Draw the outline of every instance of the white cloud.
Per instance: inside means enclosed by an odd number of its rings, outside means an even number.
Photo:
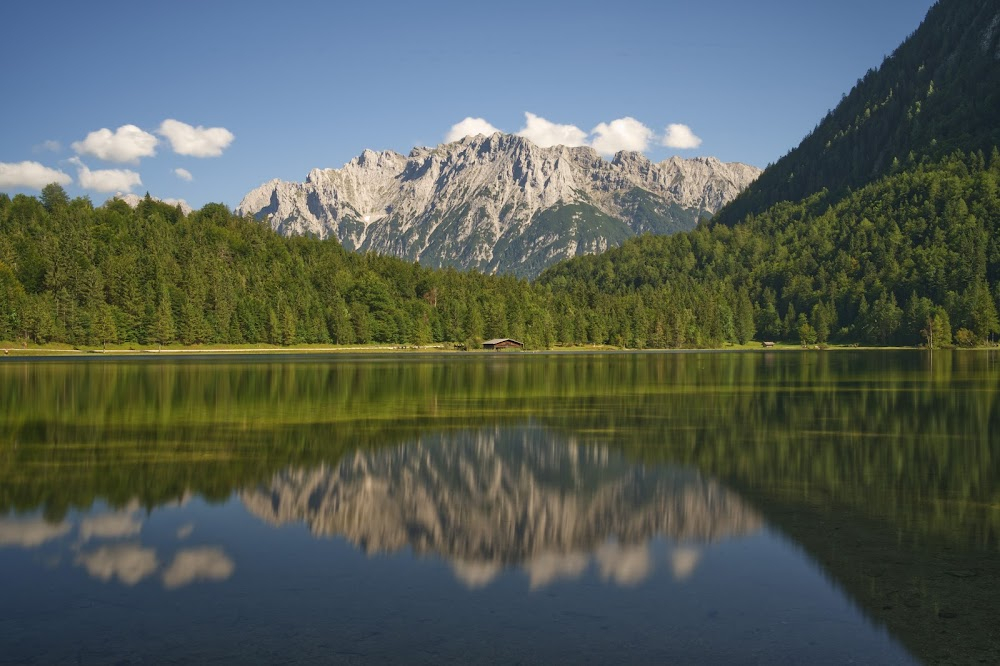
[[[171,589],[184,586],[198,580],[222,581],[229,578],[235,569],[234,562],[219,548],[204,547],[182,550],[177,553],[173,562],[163,575],[163,583],[166,588]]]
[[[15,546],[26,548],[33,548],[39,546],[45,542],[64,535],[71,530],[71,525],[65,521],[57,524],[48,523],[42,519],[21,520],[15,519],[0,519],[0,547]]]
[[[47,140],[33,147],[34,152],[60,152],[62,149],[62,145],[59,141],[53,140]]]
[[[689,126],[682,124],[671,124],[666,127],[666,132],[662,140],[662,146],[678,149],[693,149],[699,147],[703,141],[699,137],[695,135]]]
[[[107,582],[116,577],[123,583],[130,586],[134,585],[154,572],[159,565],[154,548],[143,548],[137,544],[117,544],[103,547],[89,553],[79,555],[76,559],[76,563],[85,567],[91,576]]]
[[[501,131],[482,118],[476,118],[468,117],[453,126],[445,137],[445,143],[458,141],[467,136],[484,135],[488,136]]]
[[[140,175],[136,172],[127,169],[91,170],[77,158],[73,158],[68,161],[77,166],[79,183],[83,188],[100,192],[130,192],[133,187],[142,185]]]
[[[187,170],[183,168],[177,168],[172,171],[177,177],[185,181],[190,182],[193,180],[193,175]]]
[[[177,198],[164,198],[159,200],[171,206],[180,206],[186,215],[192,211],[192,207],[188,203],[186,200]]]
[[[0,187],[40,189],[51,183],[57,183],[61,185],[67,185],[73,182],[72,177],[61,171],[47,167],[37,162],[31,161],[25,161],[18,163],[0,163]]]
[[[195,127],[173,119],[167,119],[162,122],[157,133],[167,138],[173,150],[178,154],[199,157],[218,157],[228,147],[235,137],[229,130],[221,127],[207,128],[201,126]]]
[[[669,124],[663,137],[659,138],[654,131],[635,118],[625,117],[599,124],[593,128],[589,134],[573,124],[559,124],[529,112],[525,112],[525,124],[516,134],[541,147],[562,145],[571,147],[590,146],[603,156],[610,156],[620,151],[646,152],[657,141],[664,146],[679,149],[693,149],[701,145],[701,141],[686,124]],[[458,141],[468,136],[489,135],[501,131],[483,118],[468,117],[451,127],[445,138],[446,143]]]
[[[634,118],[627,117],[600,124],[591,131],[591,135],[596,135],[591,142],[592,147],[599,153],[603,155],[612,155],[619,151],[645,151],[650,141],[653,137],[653,131]]]
[[[517,134],[522,137],[541,147],[547,147],[561,145],[572,147],[586,145],[587,133],[573,125],[567,125],[557,124],[529,112],[525,112],[525,125]]]
[[[140,158],[156,156],[155,149],[159,142],[154,135],[146,132],[134,125],[128,124],[120,127],[114,132],[106,128],[89,133],[85,139],[71,144],[74,151],[81,155],[87,154],[106,161],[138,164]]]

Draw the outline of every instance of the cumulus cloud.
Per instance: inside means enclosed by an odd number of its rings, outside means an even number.
[[[83,566],[91,576],[107,582],[115,578],[130,587],[155,572],[158,566],[155,550],[151,548],[144,548],[137,544],[117,544],[103,547],[89,553],[80,554],[76,559],[76,563]]]
[[[20,520],[16,519],[0,519],[0,547],[15,546],[25,548],[32,548],[37,547],[47,541],[63,536],[71,530],[71,525],[65,521],[55,524],[49,523],[41,519]]]
[[[60,152],[62,149],[62,145],[59,141],[53,140],[47,140],[33,147],[34,152]]]
[[[703,141],[699,137],[695,135],[689,126],[682,124],[671,124],[667,126],[665,134],[662,140],[662,146],[678,149],[693,149],[699,147]]]
[[[193,181],[193,175],[187,170],[183,168],[177,168],[172,171],[176,176],[182,180],[189,182]]]
[[[68,185],[73,182],[72,177],[61,171],[47,167],[37,162],[31,161],[25,161],[17,163],[0,163],[0,187],[40,189],[51,183],[57,183],[61,185]]]
[[[219,548],[203,547],[183,550],[179,551],[169,568],[163,573],[163,584],[168,589],[181,587],[200,580],[221,581],[229,578],[235,569],[234,562]]]
[[[154,157],[158,140],[154,135],[146,132],[134,125],[128,124],[120,127],[113,132],[109,129],[104,128],[89,133],[83,141],[73,142],[72,147],[77,154],[93,156],[106,161],[137,164],[142,157]]]
[[[449,143],[460,140],[467,136],[483,135],[488,136],[501,131],[483,118],[478,118],[468,117],[452,126],[445,138],[445,142]]]
[[[202,126],[195,127],[173,119],[167,119],[162,122],[157,132],[169,141],[174,152],[183,155],[198,157],[218,157],[231,143],[235,137],[229,130],[221,127],[206,128]]]
[[[547,147],[561,145],[572,147],[586,145],[587,133],[573,125],[557,124],[529,112],[525,112],[525,125],[517,134],[522,137],[541,147]]]
[[[645,151],[654,135],[653,131],[637,120],[629,116],[606,123],[600,123],[590,133],[595,136],[591,142],[592,147],[599,153],[603,155],[612,155],[619,151]]]
[[[525,112],[525,124],[516,134],[541,147],[561,145],[572,147],[581,146],[590,146],[603,156],[610,156],[620,151],[646,152],[655,142],[674,149],[691,149],[699,147],[703,141],[685,124],[669,124],[662,137],[637,119],[626,117],[598,124],[588,133],[573,124],[559,124],[530,112]],[[467,136],[488,135],[502,131],[482,118],[468,117],[451,127],[445,138],[446,143],[458,141]]]
[[[185,214],[189,214],[193,210],[192,208],[185,199],[175,198],[164,198],[159,200],[171,206],[180,206],[182,210]]]
[[[69,162],[77,166],[79,183],[83,188],[100,192],[130,192],[132,188],[142,184],[140,176],[137,172],[125,169],[91,170],[81,161],[77,158],[72,158]]]

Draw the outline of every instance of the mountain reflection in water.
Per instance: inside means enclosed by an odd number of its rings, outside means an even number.
[[[996,351],[843,351],[833,352],[321,356],[44,360],[0,359],[0,653],[11,662],[238,661],[500,662],[617,661],[649,662],[1000,663],[1000,548],[1000,365]]]
[[[435,554],[448,560],[458,578],[472,588],[484,586],[505,568],[519,567],[529,575],[532,589],[542,587],[558,579],[576,578],[594,561],[605,579],[623,585],[639,584],[653,569],[648,542],[658,536],[679,543],[671,557],[676,578],[688,577],[698,562],[698,546],[732,536],[744,536],[761,529],[761,518],[724,487],[690,468],[644,467],[627,463],[620,455],[600,446],[579,446],[557,440],[541,428],[527,427],[503,431],[499,429],[425,438],[395,449],[355,453],[336,465],[277,473],[269,486],[241,492],[240,499],[250,512],[273,525],[304,522],[316,536],[341,536],[368,553],[409,550],[419,555]]]

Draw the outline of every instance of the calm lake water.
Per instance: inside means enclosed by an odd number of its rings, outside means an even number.
[[[0,361],[0,663],[421,663],[1000,664],[1000,355],[983,352],[834,352],[235,357]]]

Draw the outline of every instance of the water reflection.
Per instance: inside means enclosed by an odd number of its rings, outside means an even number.
[[[235,571],[235,563],[221,546],[200,546],[176,549],[167,565],[155,546],[144,544],[140,539],[144,524],[138,513],[138,503],[133,500],[122,510],[104,511],[98,509],[82,514],[75,520],[62,520],[55,524],[41,517],[26,518],[13,516],[0,517],[0,549],[15,547],[28,550],[45,549],[49,564],[57,565],[65,559],[98,581],[131,587],[157,575],[164,589],[170,590],[201,582],[217,582],[227,580]],[[176,541],[186,540],[194,531],[194,523],[187,523],[175,530]],[[161,511],[179,507],[180,502],[173,507],[161,507]]]
[[[828,618],[828,580],[857,604],[838,618],[886,627],[925,662],[1000,660],[995,607],[1000,594],[1000,371],[982,352],[913,353],[845,351],[833,353],[542,355],[346,358],[163,359],[38,362],[0,360],[0,569],[4,590],[25,587],[0,599],[0,619],[31,617],[38,576],[24,571],[41,563],[71,589],[82,581],[122,600],[148,605],[199,593],[218,600],[219,613],[244,618],[242,598],[259,602],[258,633],[291,613],[305,590],[317,590],[310,610],[323,617],[344,581],[368,580],[368,592],[389,602],[338,596],[336,603],[371,612],[340,638],[352,645],[385,645],[387,607],[410,604],[394,629],[409,637],[429,617],[440,623],[450,608],[495,628],[485,598],[510,610],[500,642],[513,636],[539,643],[517,617],[560,597],[555,615],[573,611],[567,589],[581,605],[605,606],[617,598],[658,596],[637,618],[623,602],[614,613],[658,636],[689,621],[691,643],[723,637],[731,649],[760,626],[721,626],[726,610],[702,607],[707,581],[726,579],[727,595],[771,608],[744,606],[729,610],[801,627],[773,642],[790,645],[825,621],[776,610],[814,608],[814,618]],[[600,636],[600,628],[572,623],[565,629],[567,643]],[[254,588],[288,579],[300,587],[275,589],[266,600]],[[773,542],[776,531],[793,546],[791,555]],[[422,601],[405,597],[426,578]],[[513,604],[512,583],[532,604]],[[443,596],[454,586],[477,601]],[[208,633],[216,621],[207,611],[200,616]],[[616,658],[595,643],[590,654]],[[474,629],[456,616],[448,627]],[[696,651],[672,655],[698,661]]]
[[[0,547],[8,547],[35,548],[46,542],[66,535],[73,527],[66,521],[51,523],[41,518],[24,519],[16,518],[0,518]]]
[[[199,581],[222,581],[227,579],[233,574],[235,567],[233,560],[219,547],[203,547],[199,548],[183,549],[177,552],[172,563],[163,573],[162,579],[164,587],[168,589],[174,589]]]
[[[396,448],[354,453],[336,466],[288,470],[275,475],[269,484],[239,494],[247,510],[273,525],[304,522],[316,536],[341,536],[368,553],[388,553],[407,549],[419,555],[434,554],[449,560],[456,576],[472,588],[486,586],[504,569],[519,568],[528,574],[532,588],[541,588],[557,580],[575,578],[596,563],[604,580],[621,585],[638,585],[654,570],[648,542],[656,536],[684,544],[676,570],[686,578],[697,564],[696,545],[755,533],[763,521],[733,493],[691,468],[634,465],[605,447],[570,444],[537,426],[426,437]]]
[[[80,553],[75,560],[77,564],[83,566],[91,576],[105,582],[109,582],[116,579],[123,584],[132,586],[156,572],[160,565],[154,549],[142,546],[136,542],[102,546],[92,551]]]
[[[94,538],[105,539],[124,538],[139,534],[142,528],[142,520],[137,517],[138,503],[133,501],[126,510],[100,514],[95,516],[88,516],[81,521],[79,528],[80,541],[85,542]]]

